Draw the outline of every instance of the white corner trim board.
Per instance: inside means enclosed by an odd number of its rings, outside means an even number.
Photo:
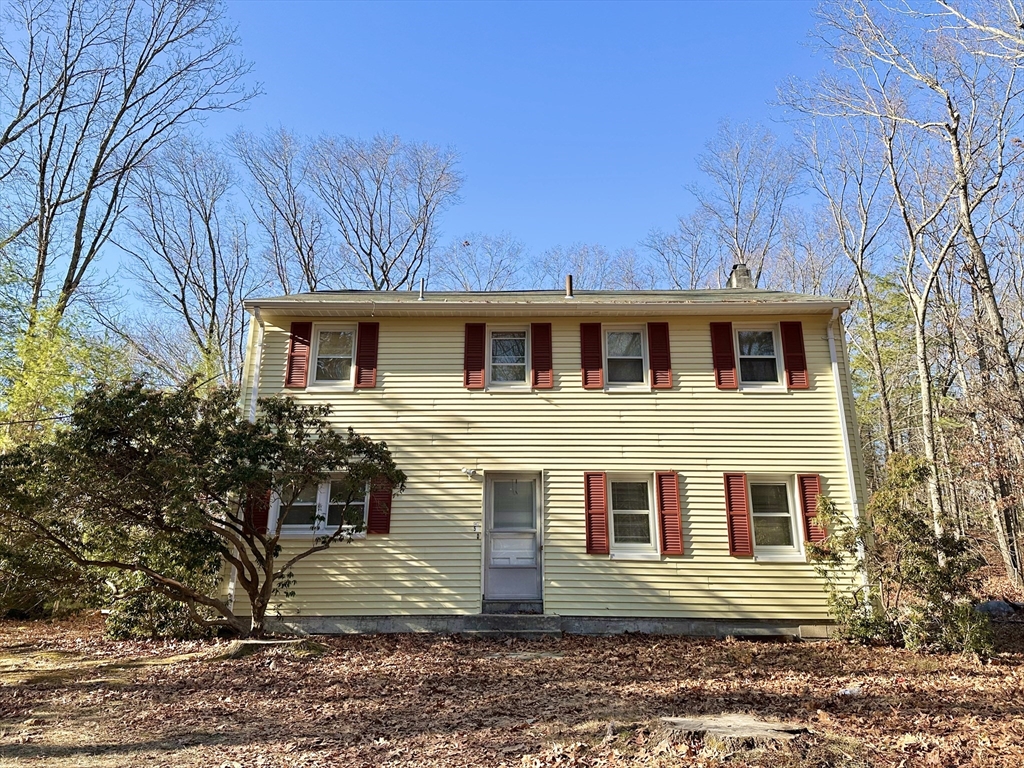
[[[854,523],[859,526],[861,518],[860,502],[854,472],[850,436],[847,424],[847,418],[842,380],[840,379],[835,332],[835,327],[840,324],[840,308],[833,308],[831,318],[827,326],[827,337],[841,429],[842,438]],[[861,542],[858,546],[859,567],[863,584],[867,586],[867,575],[864,564],[865,553]]]

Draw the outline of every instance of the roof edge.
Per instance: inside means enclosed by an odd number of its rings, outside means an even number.
[[[436,301],[432,300],[387,302],[369,299],[360,301],[303,300],[297,301],[287,298],[247,299],[242,306],[251,314],[257,306],[263,311],[278,315],[322,317],[383,316],[500,316],[523,315],[573,316],[588,315],[656,315],[665,314],[688,315],[777,314],[781,312],[810,314],[831,313],[834,308],[844,311],[850,307],[850,301],[825,297],[773,298],[731,297],[713,300],[664,301],[601,301],[580,296],[561,302],[534,302]]]

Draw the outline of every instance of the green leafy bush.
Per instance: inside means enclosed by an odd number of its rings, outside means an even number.
[[[987,617],[974,610],[972,599],[978,585],[978,569],[984,561],[971,542],[946,530],[937,533],[922,494],[930,469],[921,458],[894,453],[887,464],[885,481],[870,500],[867,517],[854,526],[827,496],[818,498],[818,523],[830,531],[827,539],[819,545],[808,544],[810,559],[824,580],[831,610],[842,636],[861,642],[882,642],[914,649],[972,653],[985,657],[992,652],[992,631]],[[866,583],[851,583],[859,573]],[[858,569],[851,566],[862,560]]]
[[[116,600],[107,617],[104,626],[105,634],[109,639],[120,640],[169,638],[176,639],[199,639],[211,636],[211,630],[196,623],[183,604],[151,591]]]
[[[96,607],[102,604],[102,573],[77,566],[52,545],[9,525],[0,515],[0,618],[31,619],[64,615],[77,610]]]
[[[115,590],[112,607],[105,623],[105,632],[111,639],[151,639],[160,638],[193,639],[212,636],[214,630],[206,624],[214,616],[206,606],[185,603],[172,593],[165,591],[142,573],[122,570],[111,570],[106,583]],[[221,580],[222,564],[219,544],[215,536],[206,531],[187,531],[169,539],[153,535],[140,527],[134,530],[129,547],[135,549],[147,567],[165,574],[193,590],[214,595]]]

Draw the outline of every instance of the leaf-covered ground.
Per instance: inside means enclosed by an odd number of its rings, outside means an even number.
[[[0,766],[570,766],[669,765],[700,766],[1020,766],[1024,761],[1024,648],[1017,624],[1000,627],[1000,652],[990,663],[828,643],[764,643],[637,636],[597,638],[572,637],[538,642],[466,640],[439,636],[358,636],[323,638],[329,652],[304,658],[282,647],[237,660],[215,660],[217,643],[117,643],[103,640],[97,618],[55,623],[0,622]],[[743,712],[802,723],[810,730],[784,747],[682,739],[663,732],[658,717]]]

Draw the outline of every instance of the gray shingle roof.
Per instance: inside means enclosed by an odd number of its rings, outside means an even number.
[[[445,291],[426,291],[422,300],[417,291],[365,291],[355,290],[321,291],[247,300],[244,305],[250,312],[256,307],[273,314],[284,314],[322,316],[360,314],[368,311],[383,315],[549,314],[554,315],[603,314],[609,312],[620,314],[699,314],[805,312],[815,313],[848,308],[849,301],[821,296],[755,289],[713,289],[707,290],[653,291],[575,291],[573,298],[567,298],[562,290],[471,292]]]

